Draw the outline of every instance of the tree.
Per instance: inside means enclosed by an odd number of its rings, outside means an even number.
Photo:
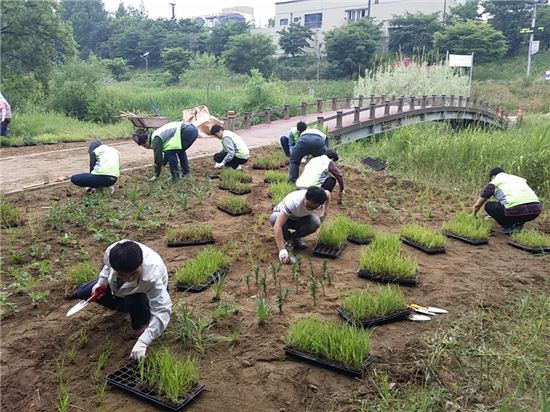
[[[128,15],[128,12],[125,7],[123,2],[120,2],[118,7],[115,13],[115,17],[117,18],[124,17]]]
[[[428,14],[420,13],[412,14],[407,12],[403,15],[395,16],[390,20],[389,44],[388,47],[393,52],[401,51],[407,54],[411,54],[416,50],[430,50],[433,45],[433,36],[435,32],[441,30],[442,26],[439,20],[439,13]]]
[[[478,18],[478,12],[479,0],[468,0],[463,4],[458,4],[450,9],[448,17],[446,23],[452,23],[468,21],[475,20]]]
[[[209,52],[217,56],[217,57],[221,56],[224,51],[227,47],[231,38],[232,37],[241,34],[250,33],[250,27],[248,23],[240,22],[224,22],[214,27],[210,33],[209,46],[208,48]]]
[[[365,68],[373,63],[374,54],[380,42],[380,38],[381,34],[380,27],[368,19],[362,19],[334,29],[325,34],[326,47],[328,60],[339,70],[345,75],[352,76],[359,73],[361,68]]]
[[[98,55],[100,50],[100,44],[108,38],[108,32],[107,13],[104,9],[102,0],[89,0],[83,1],[67,0],[63,0],[62,5],[62,18],[72,24],[73,36],[79,46],[80,56],[86,59],[91,52]]]
[[[275,26],[275,18],[269,18],[267,23],[266,27],[270,28],[274,28]]]
[[[164,49],[161,52],[162,63],[162,67],[171,73],[173,80],[178,81],[179,75],[183,72],[185,68],[189,67],[190,62],[193,57],[192,53],[190,51],[180,47],[176,48]]]
[[[196,87],[198,86],[206,89],[206,104],[208,105],[210,90],[215,81],[219,79],[227,78],[229,73],[222,59],[218,61],[214,55],[205,53],[200,55],[198,52],[190,63],[190,67],[185,73],[180,76],[180,80],[185,83],[190,84]]]
[[[100,61],[104,66],[113,76],[117,80],[121,80],[124,75],[128,72],[128,68],[127,63],[124,59],[120,58],[116,58],[112,59],[104,59]]]
[[[303,47],[309,47],[309,41],[312,40],[313,32],[309,27],[294,23],[292,23],[282,30],[277,32],[280,36],[279,41],[279,46],[284,50],[287,55],[295,56],[304,53]]]
[[[461,54],[468,54],[475,53],[475,60],[478,62],[484,62],[501,58],[506,52],[507,48],[506,44],[506,40],[503,34],[486,23],[469,21],[470,22],[461,22],[447,27],[434,35],[434,46],[442,52],[448,51],[452,53]]]
[[[532,4],[526,1],[508,1],[488,0],[483,3],[484,10],[489,14],[489,22],[495,29],[501,31],[504,35],[508,44],[508,54],[513,55],[517,54],[522,46],[528,39],[524,34],[520,33],[520,29],[530,27],[531,22]]]
[[[550,5],[545,7],[538,9],[537,13],[537,17],[536,26],[538,27],[543,26],[545,31],[535,34],[535,39],[542,40],[541,49],[546,50],[550,49]]]
[[[240,34],[231,37],[226,49],[223,54],[224,59],[228,68],[233,71],[239,73],[249,73],[251,69],[255,68],[265,75],[269,75],[272,71],[275,63],[273,55],[277,49],[269,36],[261,34]]]

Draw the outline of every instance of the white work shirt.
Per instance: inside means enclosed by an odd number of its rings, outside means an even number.
[[[305,197],[307,189],[299,190],[290,193],[272,210],[275,212],[285,212],[288,216],[290,220],[298,220],[303,217],[313,215],[321,216],[324,211],[324,204],[320,206],[314,210],[308,210],[305,205]]]
[[[130,282],[126,282],[119,289],[117,285],[118,273],[110,266],[109,257],[109,253],[113,246],[120,242],[115,242],[106,249],[104,256],[104,266],[99,275],[98,283],[105,286],[109,285],[114,296],[122,298],[129,295],[143,293],[147,296],[149,303],[151,315],[151,319],[147,328],[138,339],[148,345],[165,331],[170,319],[172,308],[172,302],[167,290],[168,282],[168,271],[160,255],[148,247],[138,242],[135,242],[141,247],[143,254],[142,272],[137,280]],[[126,239],[119,241],[121,242],[128,241]]]

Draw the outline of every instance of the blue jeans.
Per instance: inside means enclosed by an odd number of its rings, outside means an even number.
[[[71,176],[71,182],[76,185],[81,187],[100,188],[110,187],[116,183],[117,178],[113,176],[99,175],[88,173],[82,173]]]
[[[328,148],[328,139],[323,139],[321,136],[313,134],[302,134],[296,145],[295,144],[294,149],[290,157],[289,181],[294,182],[298,179],[299,173],[299,168],[302,158],[308,155],[315,157],[325,154]]]
[[[11,120],[10,118],[6,118],[5,120],[0,123],[0,136],[7,137],[8,133],[8,124],[9,124]]]
[[[296,220],[287,219],[287,222],[283,225],[282,230],[284,241],[300,239],[313,233],[320,227],[321,221],[319,217],[315,215],[309,215]],[[270,218],[270,223],[273,227],[281,212],[273,212]],[[290,228],[295,231],[292,233],[290,232]]]
[[[196,140],[198,136],[198,130],[193,124],[188,124],[181,132],[181,138],[182,148],[178,150],[168,150],[164,152],[165,154],[163,164],[169,163],[170,173],[174,179],[189,173],[189,165],[186,152]],[[178,165],[178,159],[181,167],[181,175]]]
[[[96,301],[99,304],[112,310],[127,312],[130,314],[132,327],[134,330],[138,330],[149,322],[151,316],[149,302],[146,294],[141,293],[125,296],[124,298],[113,296],[109,285],[104,295]],[[91,296],[93,286],[99,281],[96,279],[83,284],[78,289],[75,295],[78,299],[87,300]],[[125,283],[119,280],[119,286]]]
[[[280,139],[280,143],[284,152],[287,157],[290,157],[291,154],[289,142],[289,138],[286,136],[281,136]]]

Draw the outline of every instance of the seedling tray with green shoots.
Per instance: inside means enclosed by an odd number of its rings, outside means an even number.
[[[473,216],[465,212],[460,212],[449,222],[443,224],[442,229],[446,236],[456,239],[475,246],[480,245],[487,244],[491,229],[491,223],[479,217]]]
[[[374,229],[368,224],[360,222],[355,221],[351,219],[343,217],[338,217],[337,219],[341,225],[345,225],[347,232],[347,240],[355,244],[364,245],[369,244],[374,239],[375,235]]]
[[[212,225],[193,224],[182,228],[168,228],[166,234],[168,247],[178,247],[208,244],[214,243]]]
[[[213,283],[227,274],[228,268],[230,261],[226,254],[223,250],[212,247],[207,247],[194,258],[188,260],[175,271],[176,286],[178,290],[183,291],[200,292],[204,290]]]
[[[401,236],[400,238],[402,242],[431,255],[432,254],[445,253],[445,237],[435,231],[417,224],[411,224],[402,227],[400,232]]]
[[[296,190],[297,190],[295,185],[291,183],[285,182],[281,182],[279,183],[273,183],[269,184],[268,189],[268,195],[272,200],[272,204],[275,205],[279,204],[288,194]]]
[[[346,240],[348,232],[347,220],[341,217],[337,217],[331,222],[325,222],[320,228],[318,232],[318,242],[313,250],[313,254],[317,256],[330,258],[334,259],[339,257],[346,244]]]
[[[512,246],[519,249],[526,251],[533,254],[545,254],[550,253],[550,236],[535,230],[523,230],[512,234],[508,243]]]
[[[266,170],[265,173],[264,183],[283,183],[288,181],[288,175],[289,174],[284,171],[274,170]]]
[[[220,210],[225,212],[233,216],[239,216],[252,213],[252,211],[250,207],[247,199],[240,198],[236,196],[224,196],[220,201],[216,203],[216,207]]]
[[[281,153],[282,154],[276,154],[265,156],[257,157],[254,161],[253,165],[253,169],[257,169],[268,170],[278,169],[288,164],[289,161],[285,155]]]

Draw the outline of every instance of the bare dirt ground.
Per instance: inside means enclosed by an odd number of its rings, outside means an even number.
[[[251,270],[245,254],[246,236],[257,221],[263,222],[259,230],[259,247],[255,255],[264,269],[278,258],[271,228],[265,219],[272,209],[262,171],[252,170],[250,163],[244,168],[255,177],[248,199],[253,203],[253,215],[231,217],[216,209],[215,200],[226,193],[217,189],[200,204],[194,200],[190,202],[190,208],[171,222],[178,225],[196,221],[213,223],[217,245],[235,241],[238,258],[232,265],[226,281],[224,300],[237,300],[239,313],[215,326],[215,331],[224,335],[238,327],[241,336],[234,345],[220,344],[208,350],[201,362],[201,381],[207,384],[207,390],[190,407],[199,411],[300,411],[353,410],[349,400],[375,392],[374,371],[382,366],[391,368],[393,381],[398,386],[419,379],[418,362],[423,336],[451,326],[464,312],[481,303],[497,306],[507,305],[508,292],[524,290],[536,285],[543,291],[550,292],[548,277],[550,262],[508,246],[504,235],[495,232],[488,245],[474,247],[452,240],[447,241],[447,254],[430,256],[404,245],[401,250],[408,256],[415,257],[419,264],[420,281],[417,286],[402,288],[411,302],[447,308],[449,314],[424,323],[404,321],[375,328],[372,337],[372,351],[377,358],[363,379],[354,379],[286,358],[283,351],[283,337],[290,320],[297,315],[315,313],[326,319],[335,319],[339,296],[350,289],[376,286],[373,282],[360,279],[355,275],[360,247],[349,243],[340,258],[328,262],[333,274],[333,283],[315,307],[307,289],[308,265],[304,265],[301,285],[296,293],[288,266],[279,275],[290,293],[282,315],[275,311],[265,326],[256,325],[256,296],[259,291],[253,281],[249,293],[242,277]],[[51,295],[34,309],[26,295],[13,295],[20,311],[1,319],[1,407],[3,411],[53,411],[57,395],[56,358],[63,357],[72,410],[96,410],[91,378],[98,356],[108,343],[112,343],[112,352],[103,374],[123,366],[134,342],[124,338],[129,322],[124,314],[107,311],[95,304],[69,319],[64,315],[75,302],[64,300],[65,281],[57,280],[42,285]],[[344,214],[373,224],[377,231],[398,233],[400,224],[415,220],[437,228],[456,208],[456,199],[444,193],[435,193],[429,198],[418,185],[381,174],[343,167],[348,186],[345,205],[331,205],[330,216]],[[10,196],[10,200],[29,213],[36,223],[41,221],[48,207],[69,197],[78,199],[84,196],[81,191],[68,186]],[[166,248],[163,228],[136,239],[155,249],[163,258],[171,273],[184,261],[197,253],[202,247]],[[157,409],[127,394],[113,389],[107,391],[102,410],[143,412]],[[200,294],[185,294],[176,291],[173,278],[169,289],[176,309],[178,303],[185,303],[199,313],[207,313],[214,309],[212,288]],[[74,228],[79,244],[87,250],[94,265],[100,265],[104,246],[83,230]],[[79,350],[74,364],[66,360],[66,354],[83,328],[88,331],[89,341]],[[121,178],[113,197],[123,198],[123,190],[143,178],[131,173]],[[46,228],[42,233],[44,242],[52,245],[54,254],[62,250],[56,238],[63,234]],[[190,353],[167,333],[154,346],[167,345],[183,354]],[[309,248],[301,253],[307,261],[312,260],[316,269],[320,270],[321,260],[310,253],[316,239],[314,234],[307,239]],[[191,162],[192,171],[199,174],[210,165],[209,159]],[[17,237],[14,248],[27,252],[30,246],[25,238]],[[275,290],[268,288],[268,301],[274,306]],[[15,265],[3,250],[3,265]],[[11,279],[4,271],[2,285],[10,284]],[[550,230],[550,222],[540,222],[544,231]],[[168,331],[173,331],[176,325],[174,313]],[[43,230],[39,222],[34,230]]]

